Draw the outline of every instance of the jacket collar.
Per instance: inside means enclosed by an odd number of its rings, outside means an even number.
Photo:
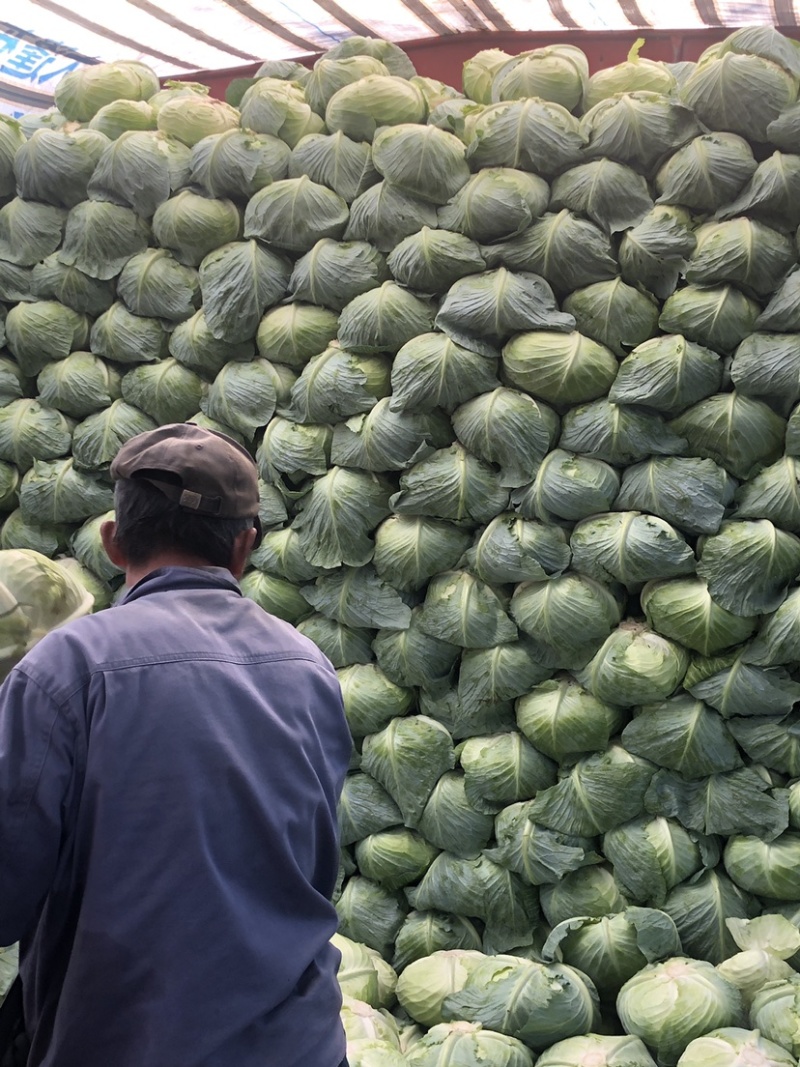
[[[117,604],[120,606],[147,595],[158,592],[195,589],[226,589],[234,592],[241,596],[241,590],[238,583],[229,570],[219,567],[182,567],[177,566],[159,568],[149,573],[127,592]]]

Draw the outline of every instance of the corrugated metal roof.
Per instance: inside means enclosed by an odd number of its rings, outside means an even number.
[[[640,28],[687,29],[767,23],[785,26],[798,26],[800,0],[643,0],[364,0],[135,0],[14,0],[0,20],[0,111],[11,114],[51,107],[54,88],[62,76],[82,65],[120,58],[143,60],[162,77],[197,70],[214,70],[264,59],[295,58],[317,53],[354,34],[383,37],[399,42],[466,32],[501,30],[551,32],[579,29],[594,31]]]

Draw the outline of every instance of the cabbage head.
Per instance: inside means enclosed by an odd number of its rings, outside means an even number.
[[[456,949],[481,950],[481,938],[473,924],[466,918],[443,912],[432,911],[420,912],[412,911],[408,915],[397,936],[393,961],[394,968],[399,972],[404,970],[412,962],[432,955],[436,952]]]
[[[707,580],[710,596],[724,609],[745,617],[775,611],[783,601],[788,584],[800,573],[800,541],[796,536],[778,529],[768,520],[761,520],[723,523],[719,533],[702,540],[699,552],[698,576]]]
[[[436,951],[425,957],[410,963],[399,977],[397,987],[397,997],[401,1006],[412,1018],[426,1026],[433,1027],[443,1022],[442,1006],[448,995],[462,990],[470,973],[487,959],[483,953],[475,950],[452,949]]]
[[[337,977],[343,994],[376,1007],[378,1002],[378,984],[377,973],[369,951],[365,945],[360,944],[341,934],[335,933],[330,940],[341,956]]]
[[[288,177],[295,178],[306,175],[313,181],[329,187],[349,204],[381,179],[372,162],[371,145],[365,142],[354,141],[340,131],[334,134],[308,134],[301,139],[292,151],[289,163]]]
[[[101,156],[109,144],[109,139],[102,133],[93,129],[76,130],[72,133],[43,129],[37,131],[17,152],[14,161],[18,195],[32,201],[40,201],[60,207],[71,208],[87,198],[87,185]]]
[[[535,685],[517,700],[516,712],[519,729],[537,750],[560,763],[567,763],[584,754],[605,751],[611,737],[618,733],[625,721],[625,715],[621,709],[611,704],[604,704],[583,688],[569,675],[564,674]]]
[[[337,242],[329,238],[323,238],[308,252],[295,263],[289,284],[289,289],[294,299],[340,311],[356,297],[379,286],[390,277],[384,256],[366,241]]]
[[[16,197],[0,208],[0,256],[3,260],[21,266],[34,266],[41,260],[53,253],[60,247],[67,214],[65,210],[50,205],[27,201]]]
[[[67,218],[62,248],[58,254],[59,261],[62,265],[75,267],[94,278],[106,280],[116,277],[131,256],[145,249],[149,242],[150,226],[130,209],[119,205],[91,200],[86,200],[73,207]]]
[[[132,60],[120,60],[114,62],[83,66],[65,75],[57,84],[55,98],[56,107],[67,119],[77,122],[89,122],[103,106],[120,99],[139,101],[147,100],[160,89],[157,74],[143,63]]]
[[[741,997],[737,988],[720,976],[711,963],[676,956],[664,962],[648,965],[630,979],[622,988],[617,999],[617,1012],[626,1031],[641,1038],[656,1054],[658,1061],[668,1067],[676,1064],[689,1042],[717,1027],[735,1026],[743,1022]]]
[[[0,120],[0,199],[9,199],[14,196],[16,185],[14,173],[14,160],[18,151],[27,141],[19,123],[9,116],[3,116]]]
[[[317,114],[324,115],[326,106],[333,95],[341,88],[369,75],[388,75],[390,70],[379,60],[371,55],[359,54],[330,60],[327,53],[317,60],[304,85],[305,97],[308,103]]]
[[[0,677],[5,677],[18,660],[51,630],[91,612],[93,605],[92,597],[73,577],[45,556],[31,549],[4,549],[0,553]]]
[[[250,86],[244,94],[240,103],[242,128],[261,134],[274,136],[285,142],[289,148],[294,148],[304,136],[318,133],[323,126],[322,121],[311,109],[300,86],[271,77],[262,77]]]
[[[83,349],[87,346],[89,321],[87,317],[56,301],[36,301],[32,302],[21,302],[13,306],[6,317],[5,328],[8,347],[25,376],[34,376],[41,372],[49,362],[64,359],[74,350]]]
[[[576,330],[567,334],[557,334],[543,330],[517,334],[502,349],[502,364],[510,382],[534,396],[558,405],[580,404],[605,396],[614,382],[618,372],[618,363],[611,351],[602,344]]]
[[[178,261],[187,266],[199,266],[205,256],[220,246],[237,239],[240,235],[241,221],[239,210],[232,201],[224,199],[214,199],[200,195],[188,189],[184,189],[157,207],[153,220],[153,232],[159,246],[170,250]]]
[[[304,303],[292,303],[273,308],[264,315],[258,328],[256,337],[259,353],[263,358],[298,369],[302,368],[311,358],[324,352],[336,337],[338,328],[338,314],[328,309]],[[229,359],[241,358],[232,353]]]
[[[366,76],[338,90],[329,100],[325,112],[325,123],[331,132],[341,131],[355,141],[372,141],[379,128],[412,123],[422,123],[427,116],[428,106],[424,96],[418,87],[399,77],[375,74]]]
[[[113,491],[110,485],[99,480],[95,474],[75,469],[72,458],[50,461],[34,460],[33,467],[24,475],[19,488],[20,508],[25,519],[42,524],[78,523],[90,518],[94,515],[113,507]]]
[[[647,406],[668,415],[677,415],[694,404],[718,392],[722,383],[723,371],[722,361],[716,353],[677,334],[649,338],[637,346],[622,362],[608,392],[609,400],[616,404],[630,404]]]
[[[510,168],[485,168],[467,181],[448,204],[439,211],[439,224],[444,230],[458,232],[478,242],[489,243],[513,237],[527,228],[533,219],[542,215],[547,208],[549,193],[547,183],[535,175]]]
[[[626,61],[596,72],[588,80],[583,101],[584,110],[588,110],[601,101],[622,94],[628,94],[645,91],[669,95],[676,87],[675,79],[668,64],[640,57],[640,52],[645,43],[645,39],[640,37],[634,43],[628,53]]]
[[[601,700],[612,702],[624,707],[652,703],[670,696],[684,679],[689,663],[689,654],[680,645],[665,638],[639,622],[624,622],[611,634],[592,659],[576,676],[580,682]]]
[[[443,293],[458,280],[469,274],[480,273],[486,269],[486,263],[477,244],[463,234],[423,226],[419,231],[405,238],[393,249],[386,262],[395,280],[411,289],[424,293]]]
[[[663,579],[692,574],[695,568],[694,553],[682,536],[665,521],[655,516],[634,512],[611,512],[585,519],[576,526],[571,536],[572,567],[578,572],[605,583],[619,582],[627,587],[629,591],[637,591],[648,578]]]
[[[554,927],[543,948],[543,956],[565,962],[589,976],[595,985],[602,1001],[613,1003],[622,985],[647,964],[671,957],[682,951],[678,932],[673,921],[665,913],[649,908],[632,907],[616,913],[600,915],[581,912],[578,918],[568,917]],[[585,868],[586,872],[603,870],[603,868]]]
[[[597,1067],[655,1067],[655,1063],[640,1039],[629,1035],[619,1036],[610,1036],[592,1033],[570,1038],[559,1042],[544,1051],[536,1062],[543,1067],[583,1067],[587,1062],[596,1063]]]
[[[578,121],[568,110],[557,103],[532,98],[517,101],[493,104],[487,108],[475,119],[467,155],[474,169],[489,167],[508,167],[540,174],[547,178],[573,167],[581,161],[585,140],[580,130]]]
[[[719,850],[715,847],[714,840],[687,830],[677,821],[660,817],[643,816],[606,833],[603,840],[603,850],[606,857],[613,865],[615,881],[628,899],[657,908],[663,904],[672,888],[719,860]],[[628,746],[628,727],[621,740]]]
[[[723,221],[706,223],[696,231],[696,247],[684,275],[690,284],[708,287],[723,283],[733,283],[746,291],[762,297],[773,292],[789,269],[796,261],[796,252],[793,244],[787,236],[751,218],[741,217]]]
[[[625,165],[607,158],[575,166],[560,175],[553,181],[550,210],[566,208],[578,214],[586,215],[605,232],[610,235],[637,225],[654,206],[644,177]]]
[[[578,47],[567,44],[556,44],[525,52],[509,58],[493,77],[491,98],[493,102],[534,98],[558,103],[569,111],[575,110],[583,97],[589,70],[587,57]]]
[[[32,467],[35,460],[51,460],[67,454],[71,449],[73,423],[57,410],[43,406],[36,399],[20,398],[0,408],[0,459],[13,463],[21,474]]]
[[[578,330],[608,348],[620,359],[624,358],[631,349],[650,338],[655,330],[658,319],[658,304],[653,298],[618,279],[598,282],[572,293],[563,303],[564,311],[574,316]]]
[[[530,1050],[521,1042],[513,1038],[486,1028],[479,1024],[458,1021],[451,1023],[442,1023],[431,1028],[406,1054],[405,1060],[410,1067],[445,1067],[447,1063],[468,1062],[478,1063],[486,1062],[498,1067],[532,1067],[534,1060]]]
[[[381,181],[370,186],[354,200],[351,206],[349,221],[343,237],[346,241],[361,240],[368,241],[384,253],[389,253],[405,238],[419,232],[422,227],[437,227],[437,208],[428,202],[393,187],[389,182]]]
[[[657,203],[680,205],[699,214],[710,214],[731,202],[754,174],[757,166],[752,150],[745,139],[735,134],[713,132],[696,137],[669,157],[663,164],[656,175],[655,184],[659,194]]]
[[[177,262],[167,250],[149,248],[129,259],[117,281],[117,292],[130,311],[137,315],[153,317],[178,322],[189,318],[194,314],[200,302],[200,285],[196,271]]]
[[[462,990],[451,994],[444,1000],[443,1013],[446,1019],[460,1019],[475,1022],[521,1041],[534,1051],[541,1051],[556,1042],[594,1028],[599,1022],[599,1008],[596,990],[590,980],[580,972],[561,964],[546,965],[517,957],[500,955],[489,957],[471,971]]]
[[[417,73],[410,59],[400,46],[393,42],[380,38],[354,35],[343,40],[328,50],[325,54],[326,59],[333,61],[358,55],[366,55],[378,60],[386,67],[390,74],[401,78],[410,79]]]
[[[511,272],[499,267],[497,270],[467,276],[455,282],[444,298],[436,318],[436,326],[453,340],[489,358],[493,358],[512,335],[521,331],[543,329],[567,334],[576,326],[573,315],[559,312],[551,288],[541,277],[525,272]]]
[[[275,137],[234,128],[201,139],[194,147],[191,157],[191,178],[210,196],[245,201],[271,182],[281,180],[288,176],[290,151],[287,145]]]
[[[610,158],[635,167],[647,173],[652,171],[666,154],[679,148],[702,130],[692,110],[668,95],[657,91],[641,90],[605,98],[586,111],[581,121],[581,129],[588,141],[587,156],[594,158]]]
[[[534,518],[546,523],[572,522],[610,510],[620,490],[620,476],[609,464],[589,456],[577,455],[559,448],[551,451],[536,469],[534,482],[512,493],[512,504],[515,510],[526,518]]]
[[[800,834],[787,832],[771,841],[763,841],[755,837],[731,837],[726,846],[724,855],[725,869],[734,882],[747,892],[775,900],[796,900],[800,891],[797,858],[800,851]]]
[[[666,332],[682,334],[685,338],[725,355],[730,354],[754,330],[760,311],[760,305],[731,284],[717,286],[699,287],[688,285],[679,289],[665,301],[658,322],[659,327]]]
[[[762,1036],[758,1030],[747,1030],[740,1027],[722,1027],[691,1041],[678,1061],[678,1067],[735,1067],[747,1063],[764,1067],[794,1067],[795,1059],[785,1048]]]
[[[106,148],[95,169],[88,186],[88,192],[91,199],[106,200],[132,209],[143,218],[151,218],[159,205],[189,182],[191,150],[179,141],[156,132],[144,131],[130,131],[123,134]]]
[[[558,783],[537,795],[530,808],[532,820],[560,833],[583,837],[592,837],[615,828],[641,815],[644,808],[644,798],[655,769],[653,765],[632,754],[616,743],[604,752],[584,757],[574,764]]]
[[[729,930],[741,951],[718,964],[718,970],[741,991],[745,1005],[750,1009],[755,994],[769,982],[788,978],[796,973],[787,961],[800,947],[800,932],[790,920],[782,915],[764,914],[752,920],[732,918],[726,921]]]
[[[189,147],[193,147],[206,137],[232,130],[239,126],[239,112],[225,102],[197,94],[192,94],[185,97],[172,99],[166,102],[159,108],[157,116],[157,127],[162,134],[173,137]]]
[[[800,1053],[800,1031],[798,1031],[798,1016],[800,1016],[800,975],[794,974],[788,978],[767,983],[755,996],[751,1007],[750,1024],[759,1031],[763,1037],[777,1044],[797,1058]]]
[[[754,142],[767,142],[767,128],[786,108],[795,103],[797,96],[797,78],[772,61],[756,55],[727,53],[702,57],[695,70],[682,87],[680,93],[682,100],[695,111],[698,118],[708,129],[726,131],[738,134]]]
[[[347,205],[341,196],[304,176],[274,182],[257,192],[248,203],[244,219],[244,237],[258,239],[286,251],[297,253],[307,252],[320,240],[327,237],[337,239],[342,236],[349,217]]]
[[[621,912],[628,903],[618,887],[612,871],[605,865],[585,864],[554,882],[547,883],[540,888],[540,901],[543,913],[548,925],[555,927],[575,916],[594,918]]]
[[[124,133],[130,131],[155,130],[157,126],[157,112],[148,101],[137,101],[117,100],[103,106],[89,123],[89,129],[100,132],[111,140],[115,140]]]
[[[373,139],[372,158],[374,166],[386,181],[412,195],[436,204],[444,204],[460,190],[469,179],[470,172],[464,157],[464,145],[457,137],[433,126],[421,126],[413,123],[388,126],[378,131]]]
[[[531,640],[539,661],[551,667],[571,668],[577,663],[585,664],[622,619],[623,602],[618,593],[605,585],[575,571],[567,571],[559,576],[541,581],[530,581],[518,584],[512,596],[510,612],[520,628]]]
[[[67,267],[59,262],[56,252],[36,265],[30,275],[30,294],[40,300],[56,300],[80,313],[97,316],[107,310],[114,301],[115,288],[113,280],[101,280],[92,278],[74,267]]]
[[[781,453],[787,423],[764,402],[734,391],[730,393],[718,393],[690,407],[670,423],[671,429],[689,442],[691,454],[714,460],[738,479],[747,480],[764,465],[775,462]]]
[[[482,248],[488,267],[504,266],[512,270],[527,270],[541,275],[558,293],[565,294],[593,283],[614,278],[618,274],[619,267],[610,238],[594,223],[564,208],[558,212],[549,212],[534,220],[529,227],[515,237]]]
[[[463,80],[464,92],[469,99],[481,104],[490,104],[492,99],[492,84],[495,74],[512,58],[508,54],[499,49],[486,49],[476,53],[464,63],[463,74]]]

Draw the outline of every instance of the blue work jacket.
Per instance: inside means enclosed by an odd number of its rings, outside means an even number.
[[[30,1067],[337,1067],[345,1053],[336,970],[340,954],[328,944],[338,922],[331,900],[338,868],[336,806],[352,748],[338,683],[331,665],[312,643],[244,597],[227,570],[169,567],[151,573],[130,590],[118,606],[51,632],[17,665],[0,688],[0,945],[20,940],[25,1013],[32,1040]]]

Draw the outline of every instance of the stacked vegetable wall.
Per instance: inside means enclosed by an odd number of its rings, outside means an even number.
[[[415,73],[396,46],[358,41],[335,50],[310,73],[293,64],[269,64],[235,109],[188,87],[163,90],[140,64],[117,64],[67,76],[56,94],[61,113],[0,126],[0,320],[7,345],[0,361],[0,544],[68,557],[104,608],[120,580],[99,546],[98,527],[113,505],[107,467],[124,440],[159,423],[194,419],[229,433],[254,451],[262,478],[262,521],[268,532],[243,582],[245,593],[316,641],[338,669],[356,747],[341,806],[343,877],[337,896],[342,933],[379,951],[399,969],[439,948],[539,954],[551,928],[577,916],[598,918],[639,904],[673,919],[684,953],[716,964],[737,950],[724,920],[778,909],[800,923],[800,739],[794,705],[800,695],[800,497],[800,309],[795,230],[800,220],[800,51],[773,31],[740,31],[697,63],[671,67],[638,59],[590,77],[580,50],[564,45],[515,58],[484,52],[464,68],[467,97]],[[586,969],[610,1004],[627,974],[595,975],[578,939],[561,928],[547,952]]]

